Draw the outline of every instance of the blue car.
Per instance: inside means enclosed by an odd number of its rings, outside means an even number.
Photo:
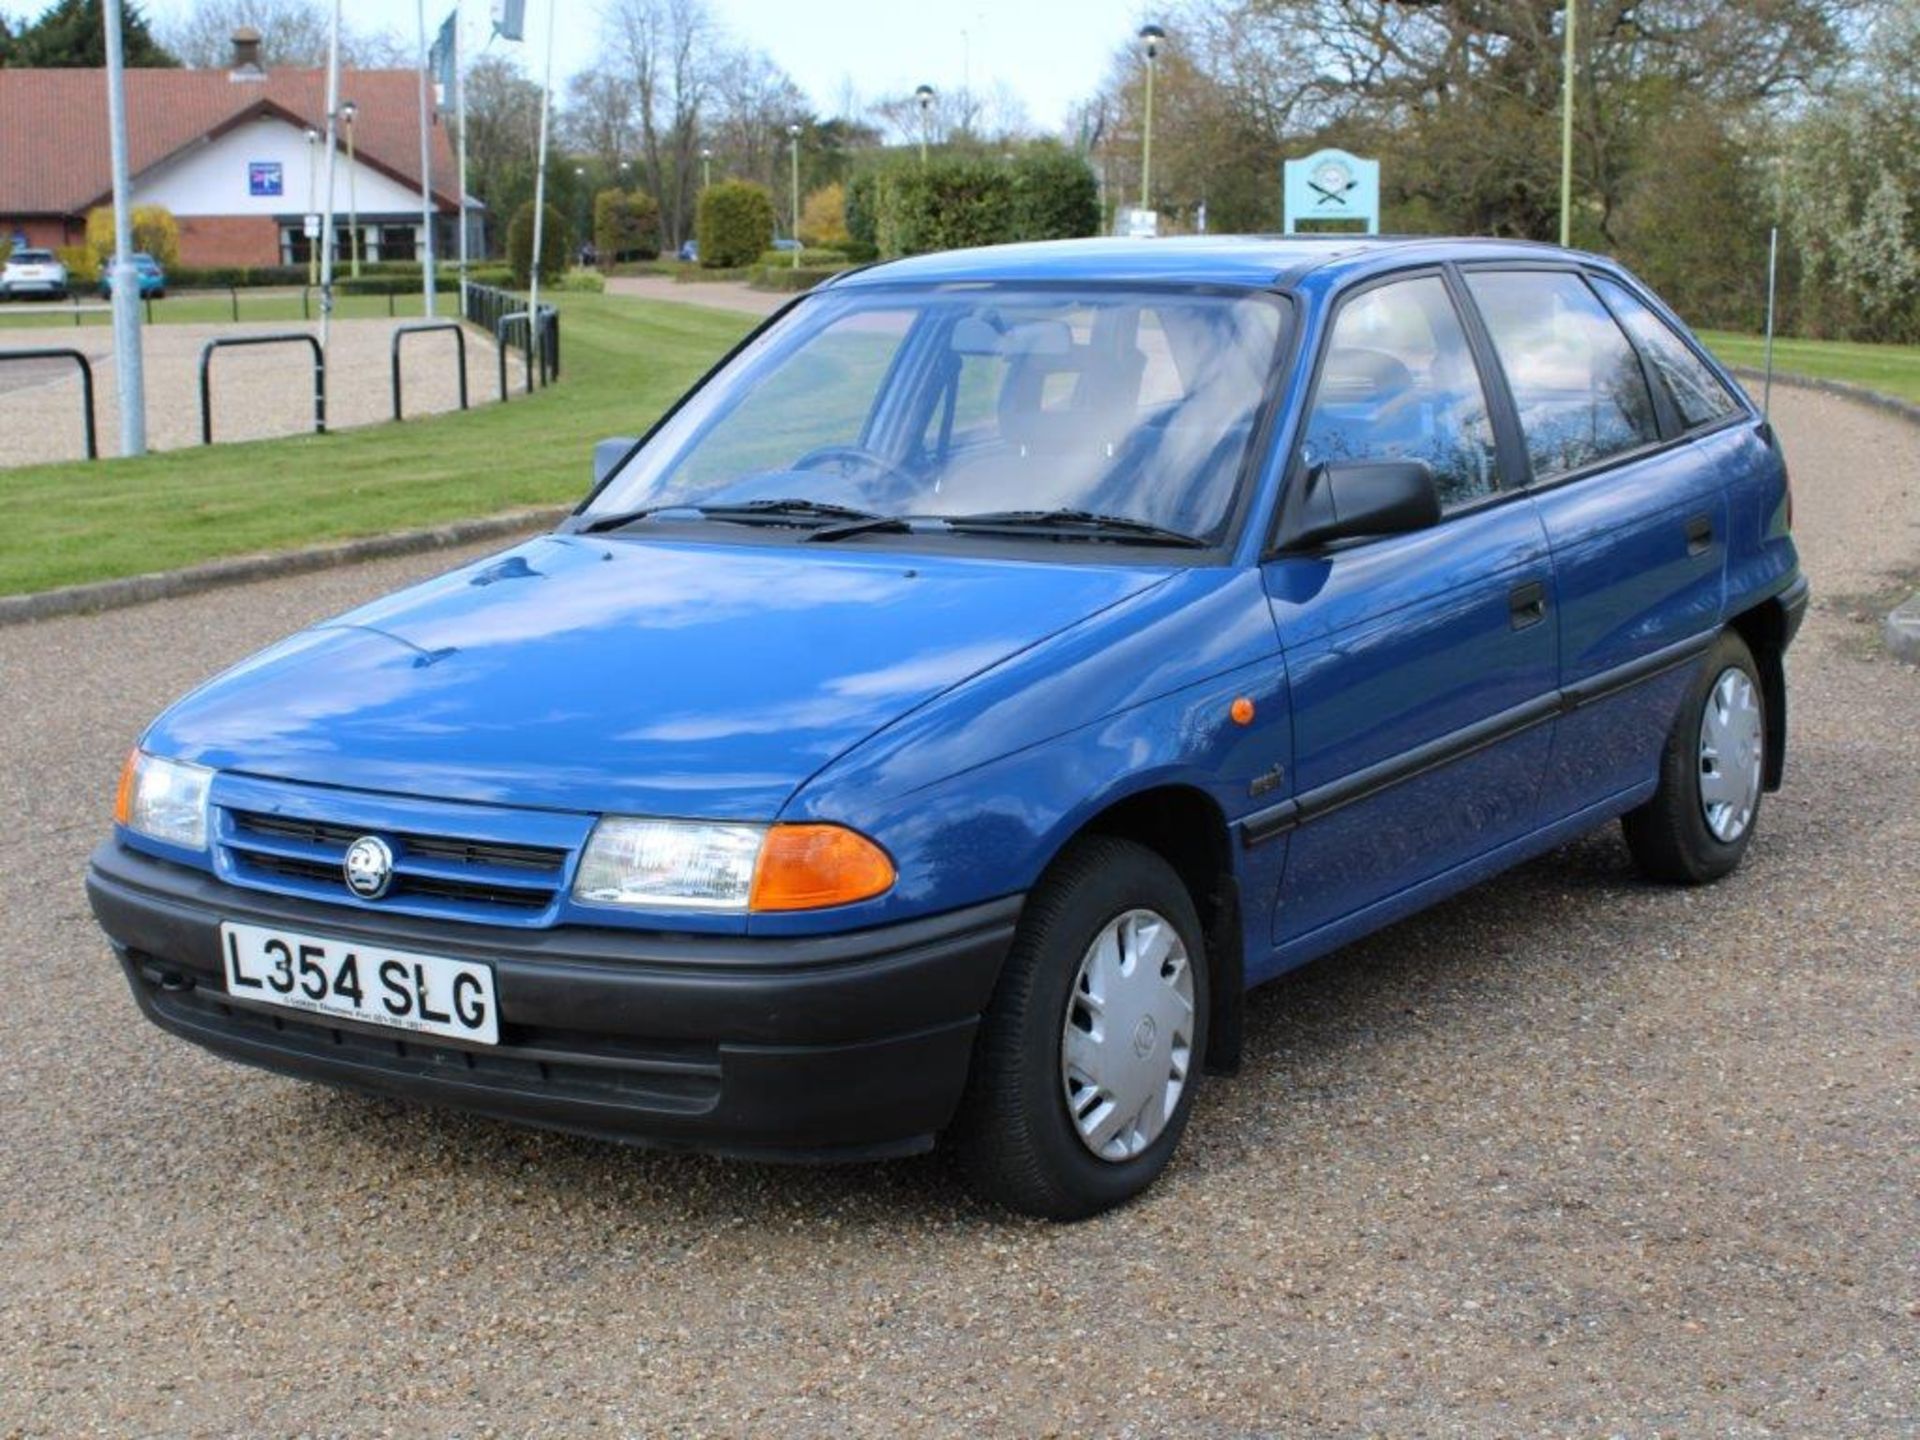
[[[1246,990],[1610,820],[1653,879],[1701,884],[1735,868],[1784,769],[1784,655],[1806,607],[1781,450],[1765,418],[1665,307],[1612,261],[1535,244],[1349,237],[1065,242],[930,255],[846,274],[787,307],[641,437],[601,444],[592,494],[558,530],[298,633],[181,699],[139,739],[87,886],[143,1012],[176,1035],[267,1069],[591,1135],[768,1158],[878,1157],[949,1143],[984,1196],[1038,1216],[1082,1217],[1137,1195],[1168,1163],[1203,1075],[1236,1067]]]
[[[139,296],[144,299],[165,299],[168,281],[158,261],[152,255],[142,252],[136,252],[130,258],[136,272]],[[110,261],[103,269],[99,284],[100,295],[110,297],[112,292],[111,267]]]

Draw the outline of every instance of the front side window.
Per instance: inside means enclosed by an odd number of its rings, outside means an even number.
[[[1543,271],[1471,272],[1466,277],[1505,373],[1525,439],[1535,480],[1550,479],[1659,440],[1658,420],[1637,354],[1585,281],[1572,273]]]
[[[794,500],[887,516],[947,519],[1013,511],[1086,510],[1218,541],[1230,522],[1243,462],[1270,378],[1287,311],[1274,295],[1111,289],[1076,291],[983,285],[951,288],[854,287],[813,296],[755,340],[683,406],[593,500],[587,518],[661,507],[728,507]]]
[[[1424,276],[1370,288],[1341,307],[1329,340],[1304,441],[1306,464],[1398,459],[1426,461],[1433,473],[1444,509],[1457,509],[1499,489],[1495,438],[1477,368],[1445,283],[1437,276]]]
[[[1645,355],[1669,393],[1680,416],[1689,429],[1711,423],[1739,410],[1739,404],[1709,367],[1665,321],[1622,285],[1603,277],[1595,277],[1595,285]]]

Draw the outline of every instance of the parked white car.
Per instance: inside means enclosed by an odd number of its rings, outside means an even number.
[[[69,291],[69,273],[53,252],[44,249],[24,248],[12,251],[0,276],[0,300],[38,296],[65,299]]]

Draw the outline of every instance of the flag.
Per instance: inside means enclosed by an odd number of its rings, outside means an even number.
[[[443,95],[453,95],[457,82],[458,59],[457,54],[456,11],[450,13],[441,27],[429,51],[428,68],[435,83],[441,87]]]
[[[525,0],[493,0],[493,32],[501,38],[512,41],[524,41],[525,13]]]

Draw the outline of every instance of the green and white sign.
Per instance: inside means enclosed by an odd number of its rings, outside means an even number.
[[[1283,163],[1284,231],[1288,234],[1298,233],[1302,221],[1340,221],[1361,223],[1369,235],[1379,233],[1379,163],[1336,149],[1324,149],[1302,159]]]

